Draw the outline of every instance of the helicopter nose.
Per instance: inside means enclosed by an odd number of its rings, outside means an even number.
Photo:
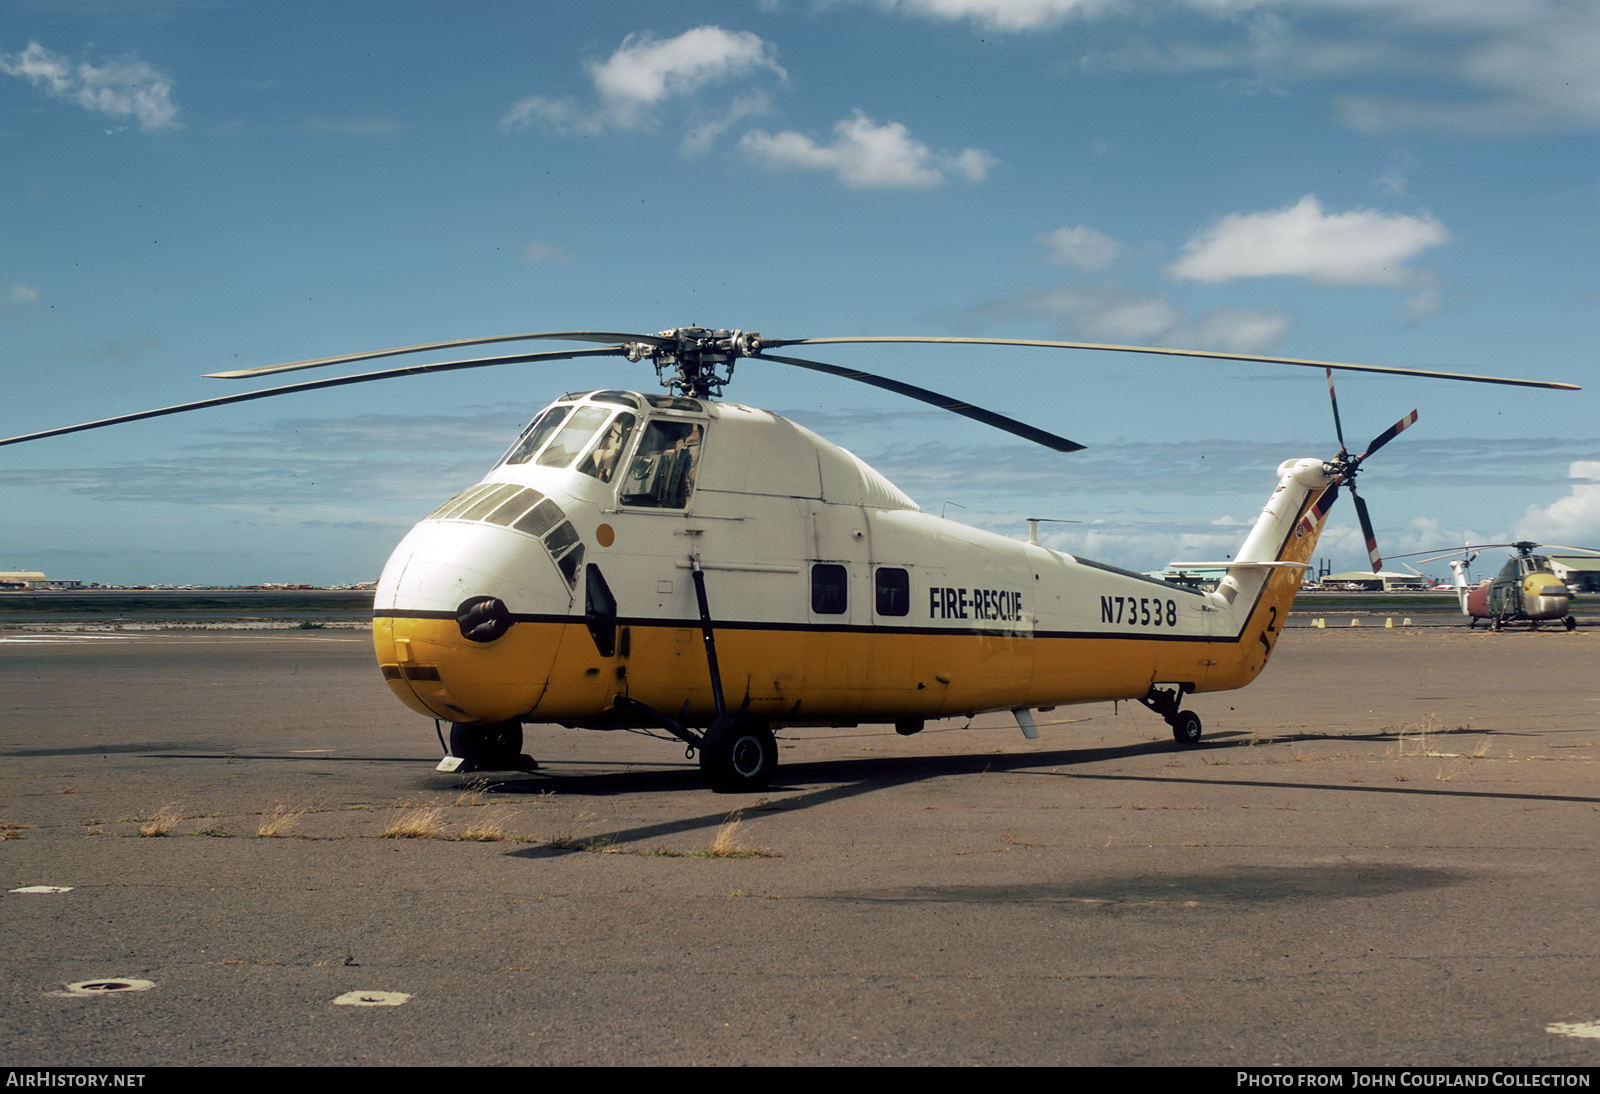
[[[460,722],[502,722],[529,714],[544,695],[574,601],[572,585],[543,542],[507,528],[484,524],[430,520],[418,525],[395,550],[379,582],[374,604],[374,644],[380,667],[391,689],[408,706],[426,716]]]
[[[1564,615],[1570,600],[1570,594],[1565,584],[1549,573],[1537,573],[1528,575],[1523,584],[1523,612],[1534,620]]]

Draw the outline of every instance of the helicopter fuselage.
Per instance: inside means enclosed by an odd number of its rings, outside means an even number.
[[[1496,628],[1507,622],[1526,621],[1533,623],[1570,619],[1571,594],[1567,586],[1555,573],[1547,557],[1533,554],[1522,554],[1507,561],[1498,575],[1489,582],[1470,589],[1465,584],[1465,563],[1451,562],[1463,614],[1469,616],[1475,626],[1477,619],[1486,619]]]
[[[1284,463],[1277,489],[1217,591],[1197,591],[929,515],[863,461],[782,417],[738,404],[625,392],[599,392],[562,399],[543,412],[489,476],[428,515],[397,547],[378,585],[374,629],[379,666],[398,697],[418,713],[456,723],[545,722],[597,727],[638,727],[641,707],[704,726],[718,714],[704,634],[713,634],[725,703],[777,726],[895,722],[1148,696],[1161,686],[1181,694],[1239,688],[1254,679],[1269,658],[1323,523],[1334,479],[1319,459]]]

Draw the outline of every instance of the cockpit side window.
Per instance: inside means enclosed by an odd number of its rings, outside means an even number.
[[[611,413],[608,409],[594,406],[584,406],[574,412],[536,461],[539,466],[561,468],[570,465]]]
[[[619,490],[619,500],[622,505],[656,508],[685,509],[691,495],[699,458],[703,431],[702,423],[674,420],[654,420],[649,423],[627,475]]]
[[[608,483],[613,480],[616,466],[625,449],[636,421],[635,415],[621,412],[602,433],[600,439],[575,468],[580,472]]]
[[[571,409],[571,405],[555,405],[545,410],[507,455],[503,462],[507,464],[522,464],[527,462],[550,437],[561,424]]]

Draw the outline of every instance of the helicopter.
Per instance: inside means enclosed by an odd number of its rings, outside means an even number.
[[[907,736],[942,717],[1008,710],[1027,739],[1039,737],[1033,712],[1076,703],[1135,699],[1164,719],[1180,745],[1200,742],[1202,720],[1184,705],[1187,695],[1245,687],[1267,665],[1335,498],[1349,488],[1376,565],[1372,523],[1353,483],[1363,462],[1418,419],[1414,410],[1354,456],[1346,449],[1331,378],[1334,369],[1575,390],[1572,384],[1255,355],[1088,343],[957,337],[765,338],[756,332],[691,326],[647,334],[589,331],[544,332],[430,343],[208,375],[238,379],[391,356],[521,340],[563,340],[589,347],[413,365],[223,396],[0,440],[3,445],[236,402],[410,375],[529,362],[616,356],[652,363],[665,394],[608,389],[562,395],[537,414],[485,477],[429,512],[395,548],[375,588],[373,639],[380,674],[402,704],[450,732],[440,772],[535,769],[522,750],[524,722],[663,733],[682,742],[717,792],[757,791],[771,783],[778,760],[774,728],[888,723]],[[850,343],[957,344],[1131,352],[1325,368],[1341,450],[1334,457],[1283,461],[1267,504],[1230,561],[1178,564],[1226,568],[1212,592],[1177,584],[932,516],[860,458],[780,415],[720,398],[739,360],[777,363],[855,380],[962,415],[1065,454],[1085,446],[1004,415],[892,378],[772,352],[790,346]]]
[[[1469,618],[1469,628],[1474,628],[1480,619],[1487,620],[1491,629],[1500,630],[1506,623],[1527,622],[1535,630],[1544,622],[1559,621],[1569,632],[1576,628],[1578,620],[1570,613],[1571,593],[1566,583],[1555,573],[1549,555],[1533,553],[1543,545],[1529,541],[1499,544],[1463,545],[1463,557],[1449,561],[1462,614]],[[1492,579],[1471,587],[1466,576],[1471,563],[1484,549],[1511,547],[1517,552]],[[1589,554],[1600,554],[1592,548],[1561,547],[1557,549]],[[1448,553],[1421,560],[1420,564],[1448,558]]]

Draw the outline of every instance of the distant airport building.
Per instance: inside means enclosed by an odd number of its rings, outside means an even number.
[[[82,588],[82,581],[74,579],[49,579],[43,572],[25,571],[0,571],[0,589],[19,590],[58,590]]]
[[[1324,589],[1333,588],[1357,589],[1371,591],[1395,592],[1423,590],[1430,587],[1428,582],[1414,574],[1391,571],[1353,571],[1341,573],[1331,573],[1324,576],[1321,584]]]
[[[1560,554],[1551,552],[1548,556],[1551,567],[1557,577],[1574,590],[1580,592],[1600,592],[1600,555]]]

